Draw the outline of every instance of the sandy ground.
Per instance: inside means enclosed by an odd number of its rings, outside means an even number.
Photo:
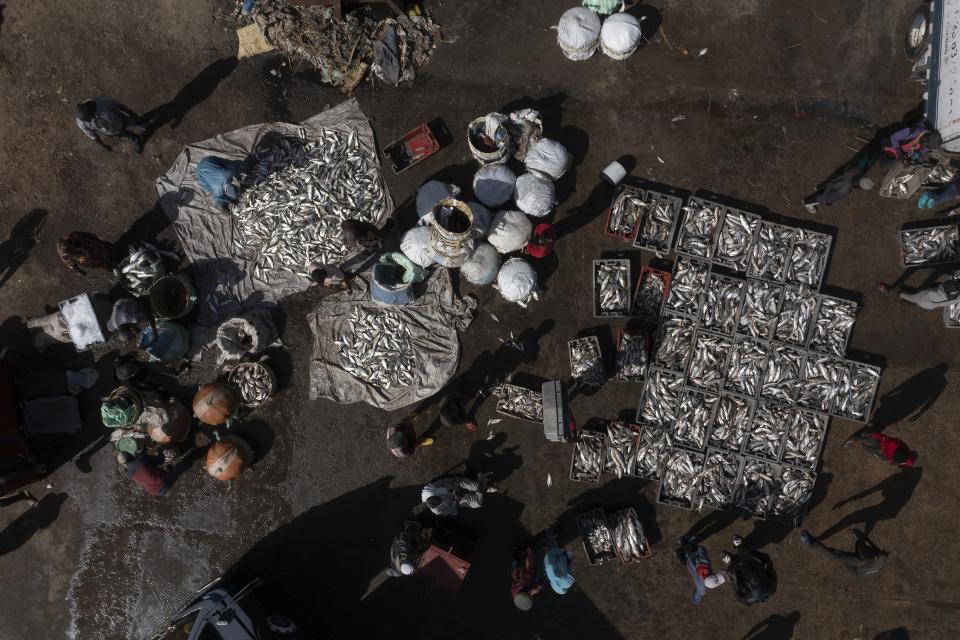
[[[562,2],[431,2],[449,38],[411,87],[361,89],[357,96],[382,144],[421,122],[442,118],[456,139],[437,156],[401,176],[386,174],[402,222],[411,219],[409,199],[419,184],[433,176],[468,186],[474,169],[461,132],[472,117],[509,106],[539,106],[548,132],[573,150],[575,167],[557,186],[562,201],[555,215],[567,229],[554,258],[538,265],[545,291],[527,310],[506,304],[493,289],[462,288],[480,298],[479,316],[464,336],[459,387],[473,394],[486,376],[566,377],[565,341],[586,330],[610,337],[625,323],[592,318],[589,261],[623,252],[638,270],[651,259],[602,234],[600,216],[611,196],[595,177],[605,164],[625,153],[634,159],[633,175],[692,191],[707,189],[831,231],[835,247],[824,288],[863,301],[850,352],[885,365],[881,394],[908,384],[881,404],[884,422],[920,452],[921,468],[905,474],[841,447],[857,424],[833,420],[814,505],[804,525],[816,533],[834,529],[833,545],[852,546],[843,528],[874,522],[874,539],[893,554],[883,574],[863,580],[850,576],[801,547],[796,532],[731,516],[692,513],[655,504],[656,485],[630,479],[583,486],[566,479],[571,447],[545,443],[537,426],[508,420],[489,426],[494,402],[481,405],[478,434],[439,430],[436,445],[403,462],[388,457],[380,440],[392,416],[371,408],[307,400],[307,359],[311,337],[304,318],[321,293],[312,291],[283,302],[290,381],[279,396],[244,424],[264,455],[250,473],[225,486],[193,468],[164,500],[150,499],[118,473],[108,446],[95,451],[90,474],[71,462],[58,465],[39,509],[19,503],[3,508],[0,567],[9,594],[0,601],[0,638],[141,638],[154,629],[190,592],[235,563],[262,574],[322,638],[801,638],[806,639],[953,638],[960,634],[960,606],[948,564],[957,552],[953,528],[960,493],[953,479],[957,396],[941,392],[956,383],[960,352],[938,314],[905,307],[877,293],[876,282],[898,276],[896,228],[922,217],[911,203],[892,203],[861,192],[812,217],[797,203],[879,127],[898,120],[921,100],[901,50],[901,28],[913,2],[684,2],[668,0],[644,9],[650,24],[662,19],[664,32],[625,63],[599,56],[578,65],[561,57],[551,27],[566,7]],[[55,239],[78,228],[121,242],[168,233],[155,205],[153,185],[185,143],[260,121],[305,119],[344,98],[269,56],[233,63],[236,44],[226,2],[7,1],[0,4],[0,202],[3,272],[0,339],[22,366],[90,361],[65,349],[31,356],[19,321],[79,292],[108,289],[105,278],[70,274],[56,262]],[[479,534],[476,563],[457,599],[413,581],[378,582],[390,539],[417,503],[420,484],[466,460],[493,468],[509,492],[463,520]],[[672,555],[673,541],[702,519],[715,561],[736,532],[769,553],[779,573],[779,591],[769,603],[745,609],[726,590],[710,593],[698,608],[690,606],[691,580]],[[564,598],[543,595],[529,614],[519,615],[508,600],[510,547],[560,517],[563,540],[575,551],[576,588]],[[609,507],[636,505],[655,542],[655,556],[635,567],[589,567],[571,528],[571,515],[593,505]],[[143,113],[162,106],[171,123],[158,131],[141,157],[119,142],[110,154],[90,144],[71,123],[70,104],[102,92]],[[573,410],[579,424],[635,412],[640,385],[609,384],[595,395],[574,398]],[[83,398],[88,414],[111,386],[104,380]],[[80,440],[60,445],[76,448],[101,434],[93,419]],[[514,354],[500,343],[513,330],[526,349]],[[20,237],[43,219],[38,244]]]

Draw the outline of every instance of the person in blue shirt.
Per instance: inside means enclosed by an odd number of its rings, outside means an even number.
[[[225,207],[230,203],[235,203],[239,198],[239,189],[234,180],[239,181],[243,172],[249,169],[253,163],[250,159],[246,160],[232,160],[216,156],[207,156],[200,161],[196,168],[196,175],[197,181],[203,190],[209,193],[219,207]]]
[[[724,575],[713,573],[710,559],[706,550],[702,545],[697,545],[692,536],[680,541],[682,546],[675,551],[679,560],[684,563],[695,584],[695,592],[691,599],[694,606],[700,603],[707,590],[716,588],[725,583]]]
[[[576,581],[570,573],[569,567],[572,556],[570,552],[558,545],[552,528],[546,532],[545,544],[544,567],[545,574],[551,587],[554,592],[561,595],[566,594]]]

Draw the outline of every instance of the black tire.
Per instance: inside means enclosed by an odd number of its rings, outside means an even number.
[[[904,51],[907,58],[910,62],[914,62],[922,56],[928,45],[930,37],[930,6],[925,2],[913,12],[907,22],[904,34]]]

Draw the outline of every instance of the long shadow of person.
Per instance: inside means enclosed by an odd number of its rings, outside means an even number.
[[[834,510],[846,504],[866,497],[879,492],[884,500],[874,505],[864,507],[844,517],[817,537],[817,539],[826,539],[846,528],[862,523],[864,533],[868,536],[879,521],[894,519],[911,498],[923,473],[922,467],[906,468],[886,478],[872,487],[850,496],[834,505]]]
[[[794,528],[800,526],[804,514],[810,512],[826,498],[828,487],[833,478],[833,473],[826,471],[822,471],[817,478],[812,495],[807,503],[805,511],[800,513],[790,522],[772,520],[754,521],[754,529],[745,537],[745,542],[755,549],[760,549],[770,544],[779,544],[787,537]]]
[[[602,215],[610,205],[613,197],[613,190],[606,182],[600,181],[593,188],[585,201],[581,205],[571,208],[566,215],[555,222],[554,226],[558,239],[572,234]]]
[[[220,82],[232,73],[238,63],[236,56],[217,60],[205,67],[194,79],[189,82],[168,102],[146,113],[141,117],[149,123],[142,137],[145,143],[161,126],[169,124],[175,130],[189,111],[210,97]]]
[[[497,452],[507,441],[507,436],[506,432],[500,432],[491,439],[482,439],[476,440],[472,443],[466,464],[466,476],[471,477],[478,472],[491,473],[491,480],[498,482],[503,481],[522,465],[523,459],[517,452],[519,446],[506,447]]]
[[[11,230],[9,238],[0,244],[0,287],[2,287],[27,260],[31,249],[38,243],[40,234],[48,212],[41,209],[34,209],[21,217]]]
[[[737,519],[745,519],[750,517],[734,511],[726,510],[722,511],[714,510],[693,524],[683,538],[694,536],[698,542],[702,542],[712,536],[720,533],[734,523]]]
[[[0,534],[0,555],[12,552],[22,546],[36,533],[50,526],[59,516],[60,510],[67,497],[65,493],[52,493],[46,495],[35,505],[12,521]]]
[[[882,632],[874,636],[873,640],[910,640],[910,633],[906,627],[899,627],[897,628]]]
[[[907,418],[909,422],[915,422],[934,405],[947,386],[946,373],[949,366],[945,363],[941,363],[921,371],[881,397],[872,417],[873,430],[878,431]]]
[[[793,637],[795,626],[801,617],[800,612],[794,611],[787,615],[781,614],[773,614],[761,621],[747,632],[741,640],[788,640]]]

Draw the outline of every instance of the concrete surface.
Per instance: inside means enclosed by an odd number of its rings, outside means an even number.
[[[655,506],[655,485],[629,479],[582,486],[566,479],[571,448],[544,443],[538,427],[509,420],[488,427],[494,402],[481,405],[477,434],[439,430],[436,445],[403,462],[387,456],[380,438],[393,417],[365,406],[342,407],[306,399],[309,334],[304,318],[320,291],[284,301],[290,382],[279,396],[244,425],[263,455],[252,471],[227,486],[192,468],[165,499],[151,499],[119,474],[108,447],[95,448],[86,475],[68,458],[101,434],[95,419],[80,438],[43,444],[56,470],[40,507],[30,512],[22,502],[4,508],[0,567],[7,593],[0,601],[0,638],[142,638],[191,591],[235,564],[267,575],[273,588],[325,638],[800,638],[804,639],[955,638],[960,634],[960,606],[950,565],[957,552],[954,530],[960,492],[954,480],[956,395],[938,391],[955,388],[960,351],[938,315],[899,305],[876,292],[876,281],[898,276],[895,229],[920,215],[911,203],[892,203],[861,192],[811,217],[797,203],[881,126],[898,120],[921,99],[901,50],[901,27],[915,2],[664,1],[643,9],[651,26],[662,17],[663,33],[623,64],[599,56],[579,64],[563,59],[550,29],[569,2],[437,1],[429,4],[449,37],[411,88],[362,88],[357,94],[382,144],[423,121],[442,118],[457,138],[449,148],[402,176],[386,175],[404,224],[412,217],[408,200],[418,184],[435,175],[467,186],[473,169],[461,132],[471,117],[511,105],[541,107],[548,134],[572,148],[576,166],[559,184],[564,236],[554,258],[538,265],[545,287],[540,301],[526,310],[506,304],[492,289],[463,289],[480,297],[479,318],[464,336],[459,389],[474,394],[487,376],[566,377],[565,341],[595,327],[608,337],[624,324],[591,318],[589,261],[626,247],[602,234],[600,216],[610,197],[595,176],[612,159],[629,153],[634,175],[693,191],[707,189],[832,229],[835,249],[825,286],[863,300],[851,348],[885,363],[881,392],[913,382],[883,404],[884,420],[920,453],[921,469],[906,475],[840,446],[857,424],[833,420],[815,505],[804,524],[815,533],[875,520],[874,540],[893,554],[881,575],[858,580],[812,555],[791,531],[763,523]],[[90,362],[66,348],[32,355],[19,321],[72,294],[110,288],[104,277],[70,274],[56,262],[55,240],[72,229],[86,229],[118,242],[155,236],[167,226],[154,207],[153,183],[185,143],[252,123],[275,119],[302,120],[343,98],[269,55],[233,64],[236,45],[227,2],[7,1],[0,4],[0,235],[11,238],[0,252],[9,276],[0,287],[1,340],[22,367]],[[398,524],[418,503],[418,486],[469,458],[498,472],[508,493],[463,520],[479,531],[478,561],[456,599],[414,581],[375,582]],[[773,557],[780,587],[771,602],[745,609],[722,589],[692,608],[690,579],[672,555],[673,541],[704,517],[714,560],[737,532]],[[562,515],[562,537],[575,551],[576,588],[566,597],[539,596],[534,610],[521,616],[508,601],[510,547],[543,528]],[[635,504],[656,541],[654,557],[635,567],[589,567],[570,530],[571,514],[591,505]],[[159,107],[172,125],[159,129],[140,158],[119,142],[110,154],[90,144],[73,126],[69,105],[97,93],[113,95],[141,113]],[[594,396],[577,396],[572,407],[579,424],[635,411],[639,385],[610,384]],[[106,378],[83,397],[89,416],[110,385]],[[522,355],[500,346],[511,330],[524,338]],[[935,403],[914,422],[901,420],[931,396]],[[22,239],[42,219],[39,244]],[[652,256],[628,251],[636,270]],[[838,507],[839,500],[872,488],[868,496]],[[839,530],[830,543],[849,548],[847,534]],[[931,367],[948,364],[945,380]]]

